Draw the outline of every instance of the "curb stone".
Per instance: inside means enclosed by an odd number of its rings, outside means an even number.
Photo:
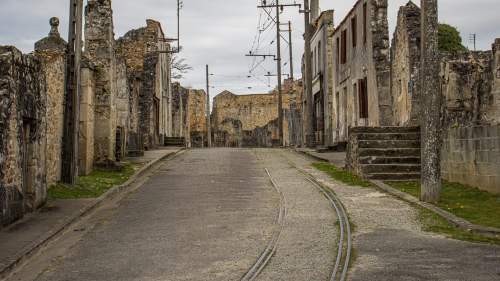
[[[381,181],[376,180],[372,180],[371,183],[380,190],[385,192],[407,202],[417,205],[430,211],[440,216],[446,220],[450,223],[459,228],[466,231],[471,232],[489,237],[500,238],[500,229],[492,227],[487,227],[474,224],[453,214],[438,207],[430,203],[422,202],[413,196],[398,190],[386,184]]]
[[[49,231],[39,239],[27,246],[19,252],[19,254],[6,265],[1,265],[0,270],[0,280],[2,280],[10,274],[19,265],[24,261],[38,252],[43,247],[54,240],[59,235],[69,228],[81,218],[88,214],[92,211],[96,209],[104,203],[112,199],[119,194],[120,194],[128,188],[139,178],[151,170],[151,168],[160,162],[169,158],[173,158],[185,152],[185,147],[176,152],[169,153],[157,159],[151,161],[140,169],[124,183],[118,186],[112,188],[80,210],[77,214],[69,218]]]
[[[295,149],[292,151],[294,151],[301,154],[305,155],[309,157],[311,157],[319,161],[329,163],[331,162],[327,159],[320,157],[316,155],[311,154],[306,151],[303,151]]]

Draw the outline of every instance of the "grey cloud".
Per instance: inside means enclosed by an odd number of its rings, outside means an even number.
[[[252,60],[244,56],[250,49],[255,35],[258,17],[257,0],[184,0],[184,8],[182,12],[181,41],[184,48],[182,55],[195,68],[181,81],[185,85],[203,89],[205,82],[205,64],[210,64],[212,72],[217,75],[211,77],[213,85],[222,86],[212,90],[213,94],[227,88],[238,93],[263,92],[270,90],[267,86],[267,78],[263,77],[266,71],[275,72],[275,63],[269,59],[255,71],[260,80],[246,78]],[[0,0],[0,44],[14,45],[26,52],[32,51],[34,42],[46,35],[49,30],[48,19],[53,16],[61,17],[61,34],[66,35],[67,29],[68,0]],[[478,48],[489,49],[495,37],[499,36],[500,17],[497,16],[499,5],[498,0],[440,0],[440,21],[448,23],[459,28],[465,41],[470,33],[478,33]],[[115,31],[117,39],[127,31],[144,25],[147,18],[157,19],[161,22],[168,37],[176,37],[176,0],[114,0]],[[300,76],[300,64],[303,47],[302,33],[303,29],[303,19],[296,8],[288,8],[282,16],[283,21],[292,20],[295,32],[293,33],[295,74]],[[348,0],[330,1],[321,1],[322,10],[335,9],[335,22],[339,23],[355,2]],[[393,32],[398,7],[407,3],[407,0],[389,0],[389,10],[390,32]],[[261,52],[274,52],[276,46],[268,44],[275,36],[275,31],[270,30],[261,44]],[[285,43],[283,45],[284,56],[288,54]],[[273,78],[271,85],[277,84]],[[284,72],[289,72],[286,66]]]

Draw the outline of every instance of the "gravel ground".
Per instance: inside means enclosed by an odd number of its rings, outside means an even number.
[[[289,165],[281,155],[282,150],[270,150],[258,149],[257,154],[263,166],[268,168],[272,176],[284,195],[286,202],[287,214],[285,220],[285,226],[279,241],[277,251],[266,268],[258,278],[259,281],[298,280],[308,281],[313,280],[329,280],[333,268],[336,250],[337,230],[335,223],[337,218],[330,204],[322,194],[296,170]]]
[[[287,157],[313,175],[326,185],[333,189],[346,207],[352,221],[355,225],[354,245],[357,258],[350,272],[349,280],[394,281],[432,280],[441,281],[487,281],[500,280],[500,247],[486,244],[472,243],[450,239],[442,236],[422,231],[417,217],[418,211],[412,206],[389,195],[370,188],[350,187],[332,180],[325,174],[311,167],[312,159],[295,153],[287,152]]]

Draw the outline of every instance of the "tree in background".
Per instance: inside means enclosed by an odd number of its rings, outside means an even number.
[[[171,57],[172,79],[177,80],[178,80],[182,79],[184,75],[193,69],[194,68],[185,62],[187,61],[183,58],[179,58],[178,53],[171,56]],[[179,52],[182,50],[182,46],[179,51]]]
[[[462,45],[462,39],[459,31],[454,27],[450,25],[446,24],[439,24],[439,29],[438,33],[439,39],[439,50],[443,52],[453,53],[457,53],[462,52],[468,49]]]

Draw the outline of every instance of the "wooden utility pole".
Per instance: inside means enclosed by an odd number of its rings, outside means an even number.
[[[303,106],[303,110],[304,114],[303,119],[305,130],[304,130],[306,146],[311,147],[314,145],[313,118],[313,110],[312,85],[312,72],[311,49],[311,34],[310,15],[311,13],[309,5],[309,0],[304,0],[304,10],[303,10],[305,22],[305,32],[304,37],[305,43],[304,54],[305,74],[305,78],[304,80],[305,84],[304,91],[305,97],[305,106]]]
[[[276,57],[277,65],[278,94],[278,107],[279,137],[280,145],[283,146],[285,145],[284,141],[283,120],[284,120],[283,115],[283,107],[282,84],[282,76],[281,61],[282,63],[281,54],[281,47],[280,12],[284,7],[300,7],[300,4],[286,4],[280,5],[278,0],[275,1],[277,2],[273,5],[266,5],[258,6],[258,8],[276,8],[276,16],[275,23],[276,21],[277,47],[277,53]],[[266,3],[266,1],[263,2]]]
[[[437,0],[421,0],[421,31],[422,35],[421,50],[422,53],[421,58],[422,71],[421,76],[421,84],[423,101],[421,131],[422,159],[421,200],[425,202],[429,202],[433,203],[438,201],[440,196],[442,185],[440,156],[441,140],[441,94],[440,79],[439,75],[440,71],[440,58],[438,48],[438,5]]]
[[[288,22],[289,30],[289,45],[290,63],[289,61],[290,67],[290,78],[292,81],[293,83],[294,77],[294,73],[293,52],[292,35],[292,26],[291,21]]]
[[[206,65],[206,92],[207,96],[206,107],[206,114],[207,134],[207,147],[210,148],[212,147],[211,138],[211,127],[210,108],[210,94],[209,73],[209,67],[210,66]]]
[[[80,77],[80,66],[82,47],[82,22],[83,0],[70,0],[69,30],[68,37],[67,57],[65,77],[65,117],[63,141],[61,178],[62,182],[69,184],[75,184],[78,174],[78,163],[79,121]]]
[[[278,87],[278,107],[279,137],[280,145],[284,147],[284,141],[283,120],[283,104],[282,87],[282,83],[281,78],[282,80],[281,57],[281,46],[280,15],[280,11],[279,0],[276,0],[276,17],[277,39],[277,71],[278,79],[277,77]]]
[[[293,53],[292,32],[292,26],[291,21],[288,21],[288,23],[282,25],[286,25],[288,26],[288,30],[280,30],[283,32],[287,32],[289,35],[288,41],[289,47],[289,60],[290,72],[289,79],[290,77],[293,82],[294,78],[294,74]]]

